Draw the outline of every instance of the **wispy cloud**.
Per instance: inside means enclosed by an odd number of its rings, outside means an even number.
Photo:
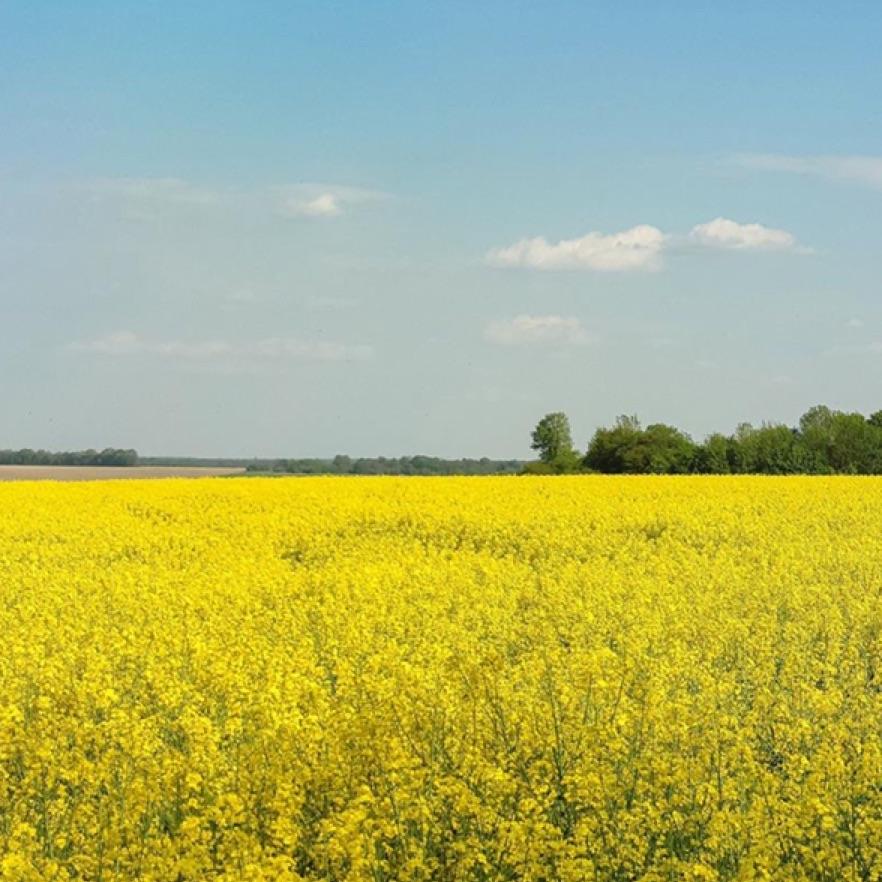
[[[552,345],[583,345],[591,342],[591,338],[577,318],[553,315],[534,316],[523,314],[513,318],[490,322],[485,329],[485,339],[494,344],[507,345],[547,344]]]
[[[825,155],[803,156],[768,154],[748,154],[735,157],[735,162],[743,167],[765,171],[798,174],[854,183],[882,190],[882,156],[862,155]]]
[[[297,360],[302,361],[344,361],[363,360],[373,356],[372,347],[362,344],[352,345],[339,342],[308,340],[296,338],[277,337],[245,342],[234,342],[217,339],[189,340],[156,340],[145,338],[131,331],[123,330],[91,340],[73,342],[69,347],[72,351],[115,357],[147,356],[165,359],[198,362],[222,360],[261,361]]]
[[[93,202],[115,205],[123,216],[138,219],[156,218],[187,208],[224,208],[230,211],[273,214],[285,218],[327,219],[342,216],[358,206],[387,199],[389,195],[379,191],[343,185],[307,183],[253,189],[211,188],[176,177],[104,177],[80,181],[74,188]]]
[[[639,225],[619,233],[607,234],[591,232],[579,238],[550,243],[545,237],[526,238],[506,247],[493,249],[484,256],[490,266],[544,270],[588,270],[612,272],[637,271],[652,271],[661,268],[664,254],[680,250],[711,249],[750,251],[795,250],[805,253],[808,249],[799,247],[795,236],[786,230],[771,228],[758,223],[741,223],[722,217],[697,225],[686,235],[665,232],[651,225]]]
[[[703,246],[718,248],[740,250],[789,250],[796,246],[796,239],[794,235],[784,230],[771,228],[758,223],[750,223],[742,224],[726,218],[719,217],[713,220],[693,227],[689,235],[691,240]]]
[[[232,348],[226,341],[216,340],[182,341],[178,340],[166,341],[148,341],[129,331],[118,331],[102,337],[87,341],[79,341],[71,344],[71,349],[82,352],[88,352],[110,356],[127,356],[143,354],[173,358],[198,359],[215,358],[231,354]]]

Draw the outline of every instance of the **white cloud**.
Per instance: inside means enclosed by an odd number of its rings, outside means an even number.
[[[389,198],[384,193],[360,188],[335,185],[304,184],[295,186],[279,188],[277,192],[278,214],[287,218],[300,218],[325,219],[337,217],[347,213],[356,206]]]
[[[126,218],[148,220],[193,207],[222,207],[237,214],[272,213],[285,218],[328,219],[348,213],[353,207],[386,199],[388,195],[379,191],[342,185],[309,183],[256,189],[210,189],[176,177],[104,177],[78,182],[74,190],[85,195],[93,202],[114,205]]]
[[[735,161],[741,166],[760,170],[781,172],[822,177],[833,180],[852,182],[882,190],[882,156],[803,156],[751,154],[737,157]]]
[[[335,217],[342,213],[341,201],[338,197],[331,193],[324,193],[311,200],[304,202],[299,208],[300,213],[308,217]]]
[[[543,270],[587,269],[601,271],[651,270],[658,267],[659,259],[667,238],[658,228],[648,225],[640,225],[618,233],[606,234],[591,232],[579,238],[550,243],[543,237],[523,239],[510,246],[491,250],[486,257],[488,264],[503,267],[524,267]]]
[[[846,326],[853,329],[858,329],[864,327],[864,322],[861,318],[853,317],[846,322]]]
[[[534,316],[523,314],[510,319],[493,321],[485,328],[485,339],[492,343],[502,345],[546,344],[561,345],[584,345],[592,340],[577,318],[554,315]]]
[[[146,339],[130,331],[118,331],[97,339],[72,343],[69,347],[75,351],[118,357],[143,355],[162,358],[193,361],[233,360],[258,361],[298,360],[303,361],[340,361],[365,360],[374,354],[371,346],[346,344],[337,342],[305,340],[294,338],[268,338],[252,342],[236,343],[223,340],[158,341]]]
[[[486,256],[486,262],[493,266],[527,268],[542,270],[649,271],[660,268],[664,253],[678,250],[686,241],[705,247],[738,250],[798,250],[805,254],[809,250],[799,247],[795,236],[786,230],[771,228],[758,223],[742,224],[726,218],[720,217],[706,223],[695,225],[687,236],[667,234],[653,226],[643,224],[615,234],[590,233],[580,238],[550,243],[543,237],[523,239],[509,246],[491,250]]]
[[[796,238],[790,233],[784,230],[767,227],[757,223],[742,224],[729,219],[719,217],[711,221],[693,227],[688,237],[702,246],[740,250],[787,250],[796,247]]]

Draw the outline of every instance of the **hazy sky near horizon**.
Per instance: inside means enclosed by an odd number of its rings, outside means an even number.
[[[0,447],[135,447],[144,454],[275,456],[364,455],[528,456],[530,429],[547,410],[566,410],[579,444],[621,412],[671,422],[698,436],[745,421],[794,420],[813,403],[866,412],[882,408],[882,5],[877,3],[515,2],[22,2],[0,4]]]

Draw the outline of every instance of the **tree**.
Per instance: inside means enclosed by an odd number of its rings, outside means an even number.
[[[832,410],[827,405],[817,405],[812,407],[800,417],[799,426],[800,432],[805,435],[815,431],[825,432],[829,431],[830,427],[837,412]]]
[[[816,405],[803,414],[799,422],[799,432],[805,446],[815,458],[830,467],[833,444],[834,428],[836,413],[824,405]]]
[[[578,456],[574,450],[570,426],[567,416],[561,412],[554,412],[546,415],[540,420],[532,434],[532,442],[531,447],[538,452],[540,461],[550,466],[560,466],[562,470],[569,470],[578,465]]]
[[[335,474],[346,474],[350,472],[352,465],[352,459],[347,455],[337,454],[332,461],[332,469]]]
[[[135,466],[140,461],[137,452],[131,449],[106,448],[99,452],[93,449],[78,451],[67,451],[53,452],[45,450],[26,449],[19,450],[0,450],[0,464],[25,465],[91,466]]]
[[[859,413],[834,412],[832,427],[832,441],[829,453],[829,465],[837,472],[849,474],[871,474],[879,472],[882,458],[882,432],[875,426],[871,424]]]
[[[593,436],[584,459],[584,465],[588,468],[602,473],[617,474],[628,471],[628,463],[629,451],[633,449],[642,433],[639,421],[636,416],[620,415],[612,428],[599,427]]]
[[[822,462],[827,469],[839,473],[878,473],[882,468],[882,413],[876,412],[868,420],[858,413],[847,413],[822,406],[814,406],[800,418],[800,433],[806,448],[811,451],[815,459]]]
[[[696,452],[696,446],[690,437],[673,426],[659,423],[650,425],[636,437],[635,442],[625,455],[626,472],[642,474],[684,474],[691,471]]]
[[[693,465],[694,471],[704,474],[729,474],[732,470],[732,440],[719,433],[714,433],[706,438],[703,444],[696,449]]]
[[[823,462],[814,452],[807,448],[799,432],[785,425],[767,423],[758,428],[745,424],[740,425],[732,441],[734,470],[741,473],[784,474],[808,473],[824,471]]]
[[[683,474],[692,471],[697,447],[686,434],[672,426],[659,423],[642,429],[636,416],[619,416],[613,429],[601,428],[596,431],[585,457],[585,466],[604,473],[663,474]]]

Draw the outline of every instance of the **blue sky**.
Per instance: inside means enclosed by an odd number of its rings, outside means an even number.
[[[744,420],[794,420],[813,403],[866,411],[882,408],[882,113],[882,7],[875,3],[294,3],[81,3],[0,3],[0,446],[133,446],[148,454],[264,455],[407,454],[526,456],[532,424],[547,410],[566,409],[581,447],[595,427],[623,412],[675,423],[698,437]]]

